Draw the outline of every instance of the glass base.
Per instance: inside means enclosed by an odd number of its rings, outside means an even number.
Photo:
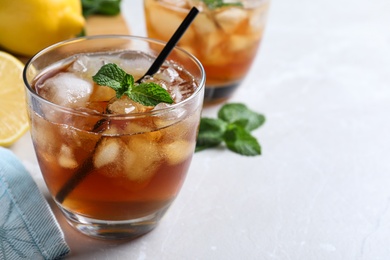
[[[64,209],[60,207],[61,210],[65,216],[68,223],[73,227],[82,233],[88,236],[101,239],[110,240],[114,240],[133,239],[143,235],[153,230],[157,225],[159,221],[165,213],[169,207],[164,208],[157,212],[147,216],[141,218],[129,220],[119,221],[100,220],[89,218],[75,214]]]
[[[242,82],[238,82],[224,86],[215,86],[217,87],[211,86],[206,86],[205,91],[204,98],[204,102],[207,104],[219,103],[231,97],[240,84]]]

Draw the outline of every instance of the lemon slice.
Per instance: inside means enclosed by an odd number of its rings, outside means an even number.
[[[7,53],[0,51],[0,146],[9,146],[16,142],[29,128],[26,106],[26,102],[23,79],[22,80],[23,63],[11,55]]]

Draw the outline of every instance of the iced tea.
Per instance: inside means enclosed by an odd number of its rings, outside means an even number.
[[[159,72],[151,77],[146,77],[144,81],[157,83],[166,88],[174,100],[174,105],[162,103],[154,107],[144,106],[127,98],[115,99],[115,91],[108,87],[96,85],[91,78],[106,63],[115,63],[136,79],[142,76],[155,58],[145,52],[126,50],[105,52],[76,54],[53,63],[35,76],[31,82],[31,90],[42,98],[30,97],[31,134],[38,161],[47,186],[54,199],[74,226],[84,232],[86,228],[83,221],[102,227],[106,223],[123,225],[115,230],[94,230],[85,232],[96,236],[117,238],[138,235],[151,229],[168,208],[177,195],[184,181],[193,154],[202,104],[202,83],[183,67],[173,61],[164,63]],[[131,231],[125,229],[128,222],[133,225]]]
[[[193,54],[201,61],[205,69],[207,79],[206,86],[205,101],[213,101],[228,98],[241,82],[249,70],[257,52],[263,34],[269,2],[268,0],[253,0],[245,1],[241,0],[231,1],[223,1],[227,3],[221,6],[209,5],[205,3],[214,1],[190,0],[144,0],[145,14],[148,37],[165,40],[169,38],[188,12],[191,7],[195,6],[201,11],[178,44]]]

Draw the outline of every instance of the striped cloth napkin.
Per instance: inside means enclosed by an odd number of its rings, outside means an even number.
[[[58,259],[63,257],[68,254],[70,250],[64,239],[64,236],[47,202],[30,175],[23,166],[16,156],[8,149],[0,147],[0,259]]]

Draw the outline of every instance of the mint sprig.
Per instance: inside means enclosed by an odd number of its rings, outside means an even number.
[[[98,85],[110,87],[116,91],[116,98],[120,99],[123,95],[127,95],[132,100],[141,104],[145,106],[155,106],[160,103],[167,103],[172,104],[173,100],[168,91],[163,88],[159,85],[155,83],[151,82],[136,84],[132,75],[128,74],[122,69],[117,65],[113,63],[108,63],[110,64],[103,65],[96,74],[92,77],[95,83],[99,84]]]
[[[238,103],[229,103],[222,106],[218,113],[218,118],[209,118],[205,117],[201,119],[199,129],[196,146],[196,151],[201,151],[210,148],[218,146],[223,143],[224,143],[229,150],[242,155],[250,156],[261,155],[261,146],[255,137],[251,135],[251,131],[255,130],[265,123],[265,116],[249,109],[244,104]]]
[[[82,12],[84,17],[87,17],[94,14],[106,15],[113,16],[119,14],[121,10],[120,9],[121,0],[81,0],[82,8]]]
[[[210,10],[216,9],[221,7],[230,6],[242,6],[242,3],[238,1],[236,2],[231,2],[225,3],[224,0],[202,0],[202,2],[204,2]]]

